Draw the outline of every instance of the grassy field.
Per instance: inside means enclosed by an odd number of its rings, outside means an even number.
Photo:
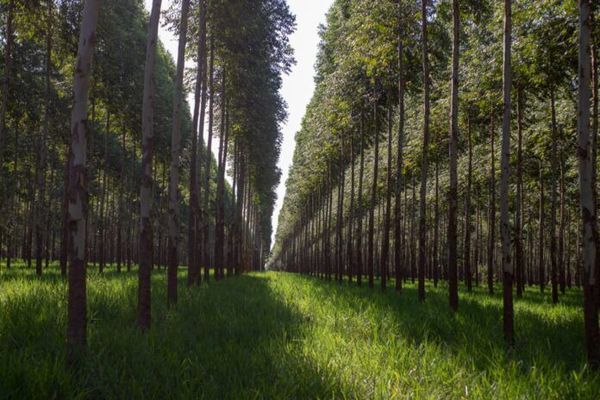
[[[437,399],[479,398],[599,399],[600,376],[583,368],[581,293],[575,290],[563,297],[559,306],[551,306],[549,297],[531,289],[516,305],[517,347],[508,353],[503,346],[501,323],[501,296],[489,297],[482,288],[469,295],[461,292],[460,312],[454,316],[447,307],[446,289],[429,286],[426,304],[418,304],[415,287],[409,285],[401,295],[334,283],[285,273],[259,273],[233,278],[192,290],[185,288],[185,272],[180,272],[180,300],[176,309],[165,308],[165,274],[157,271],[153,276],[153,328],[149,334],[140,334],[134,325],[137,283],[136,273],[91,272],[88,279],[89,329],[87,361],[76,373],[63,369],[66,308],[66,284],[54,269],[38,280],[30,270],[16,268],[0,271],[0,398],[91,398],[156,399],[181,398],[232,399],[428,398]]]

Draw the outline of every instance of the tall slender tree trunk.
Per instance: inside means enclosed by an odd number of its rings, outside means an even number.
[[[344,216],[345,179],[344,145],[344,141],[342,137],[341,144],[341,165],[339,178],[340,180],[338,194],[338,209],[336,217],[337,227],[337,233],[336,266],[337,264],[336,276],[339,283],[342,283],[344,265],[343,254],[343,238]]]
[[[572,245],[571,238],[571,230],[569,229],[567,230],[566,249],[566,285],[568,289],[572,289],[572,283],[571,262],[572,257],[571,254],[571,243]],[[571,221],[570,220],[567,216],[567,220]],[[581,235],[575,235],[578,237]]]
[[[125,157],[124,155],[120,168],[120,187],[118,205],[118,215],[117,238],[117,272],[122,272],[123,254],[123,234],[125,215],[124,210],[125,196],[125,192],[127,188],[127,184],[125,162]],[[122,130],[122,142],[121,147],[126,155],[126,131],[123,123]]]
[[[100,1],[94,0],[87,0],[84,4],[73,83],[74,101],[71,116],[71,141],[68,196],[68,213],[70,236],[70,261],[68,281],[67,340],[67,362],[71,365],[75,364],[86,345],[86,272],[85,259],[87,194],[86,181],[86,158],[88,127],[87,113],[89,85],[92,67],[92,59],[96,42],[96,29]]]
[[[26,180],[29,182],[28,198],[29,198],[27,209],[27,220],[25,228],[26,236],[24,243],[24,253],[23,258],[25,258],[27,262],[27,267],[28,269],[32,268],[32,255],[33,233],[35,222],[35,203],[37,202],[34,184],[34,180],[31,171],[28,171]]]
[[[590,42],[591,63],[592,107],[591,135],[592,151],[592,162],[594,166],[592,177],[594,199],[594,203],[598,206],[597,169],[596,171],[597,164],[598,144],[599,106],[598,82],[597,41],[598,39],[592,30]],[[596,282],[600,282],[600,257],[596,257]],[[600,290],[596,288],[596,305],[597,309],[600,309]],[[590,12],[590,26],[593,27],[595,22],[595,16],[593,8]],[[599,241],[596,247],[600,246],[600,242]]]
[[[412,173],[412,182],[411,187],[412,191],[410,212],[409,213],[411,217],[410,228],[410,241],[411,245],[410,260],[410,273],[411,283],[415,283],[416,276],[417,262],[417,243],[419,237],[415,238],[415,229],[417,222],[416,220],[417,216],[416,209],[417,211],[416,180],[416,173]]]
[[[479,267],[481,263],[480,257],[483,251],[481,249],[483,241],[482,238],[482,222],[480,202],[481,193],[480,190],[477,190],[476,195],[475,205],[476,209],[476,221],[475,244],[474,253],[473,257],[474,263],[474,270],[475,286],[478,287],[479,285]]]
[[[12,49],[14,37],[13,38],[14,29],[13,25],[14,13],[14,0],[10,0],[7,5],[6,32],[4,51],[4,78],[2,84],[2,97],[0,107],[0,161],[3,159],[5,146],[6,135],[6,116],[7,112],[12,71]]]
[[[198,59],[196,79],[192,129],[189,187],[190,193],[190,216],[188,226],[188,277],[187,282],[189,286],[200,283],[200,262],[197,250],[197,237],[199,221],[199,199],[198,176],[198,130],[204,127],[197,126],[200,118],[200,111],[201,103],[205,98],[206,91],[205,72],[206,60],[205,56],[206,42],[205,20],[206,10],[205,5],[201,2],[199,11],[200,17],[199,21],[200,29],[197,55]],[[206,154],[209,159],[211,154]]]
[[[528,234],[528,245],[529,249],[528,254],[528,260],[529,258],[528,265],[529,265],[528,272],[527,282],[530,287],[534,285],[534,271],[533,273],[534,265],[534,258],[535,248],[533,244],[534,238],[533,228]],[[529,225],[532,226],[533,224],[533,213],[530,213],[529,220]]]
[[[326,196],[325,203],[325,223],[324,236],[324,257],[325,261],[324,270],[324,277],[328,279],[330,278],[331,264],[330,238],[331,216],[332,189],[331,176],[331,164],[332,163],[328,162],[327,171],[327,178],[325,196]]]
[[[348,266],[347,274],[349,283],[351,283],[355,272],[355,268],[356,262],[354,258],[354,253],[353,249],[354,241],[353,235],[354,221],[356,216],[355,213],[355,203],[354,199],[355,195],[355,160],[354,133],[352,133],[350,141],[350,150],[351,180],[349,213],[347,233],[346,243],[347,247],[346,251],[347,255],[347,268]]]
[[[473,161],[472,146],[472,132],[470,115],[468,115],[467,127],[468,157],[467,185],[465,197],[465,212],[464,235],[464,254],[463,258],[464,266],[465,283],[469,292],[472,292],[472,259],[471,250],[472,222],[471,209],[472,207],[471,202],[472,180]]]
[[[580,196],[582,227],[583,261],[584,313],[585,341],[588,363],[594,368],[600,368],[600,332],[598,318],[598,305],[595,298],[598,287],[596,270],[597,266],[597,248],[598,240],[596,222],[596,208],[594,202],[593,172],[596,166],[592,164],[590,128],[590,105],[591,57],[590,53],[591,21],[590,16],[591,8],[589,0],[579,0],[579,67],[578,72],[579,82],[578,105],[578,145]]]
[[[233,252],[233,265],[236,274],[240,274],[242,272],[241,261],[242,226],[243,207],[246,188],[245,181],[245,171],[243,153],[241,146],[236,139],[236,146],[238,149],[236,153],[236,166],[237,186],[235,204],[235,214],[233,220],[233,232],[232,236]],[[309,228],[307,225],[306,230],[306,240],[308,241]],[[305,269],[308,265],[308,259],[307,264],[302,266]]]
[[[86,251],[92,255],[85,254],[92,261],[91,265],[94,266],[98,263],[98,251],[97,247],[98,241],[97,229],[102,221],[99,215],[100,196],[96,196],[90,199],[91,203],[89,210],[89,216],[86,222]],[[90,156],[87,161],[87,169],[91,171],[96,171],[97,169],[95,158],[95,142],[96,132],[95,128],[96,124],[96,108],[97,100],[95,80],[92,80],[90,92],[91,110],[91,120],[90,124],[92,140],[89,141],[88,153]],[[92,179],[94,179],[94,175],[91,175]]]
[[[386,289],[389,267],[388,265],[389,259],[390,225],[391,225],[391,205],[392,183],[392,122],[392,109],[391,104],[388,104],[388,120],[387,155],[386,195],[386,201],[384,219],[384,227],[382,249],[380,262],[381,266],[381,285],[382,291]]]
[[[44,242],[48,233],[46,229],[46,221],[47,217],[46,210],[46,182],[47,152],[49,131],[50,111],[50,93],[51,87],[50,78],[52,43],[52,20],[53,0],[47,0],[46,31],[46,45],[45,88],[44,123],[39,145],[38,187],[39,193],[39,200],[36,205],[36,223],[35,227],[36,253],[36,275],[42,276],[42,261],[44,250]]]
[[[538,244],[539,248],[538,259],[538,275],[540,290],[543,294],[545,286],[545,275],[544,252],[545,220],[544,212],[545,206],[544,181],[542,161],[540,159],[539,166],[539,185],[540,189],[539,208],[539,233]]]
[[[400,291],[402,287],[403,252],[406,252],[402,238],[401,210],[402,208],[402,191],[404,190],[403,157],[405,114],[404,96],[405,98],[404,75],[404,60],[403,37],[403,30],[401,29],[402,19],[401,15],[402,9],[401,1],[398,1],[398,23],[399,27],[398,32],[398,97],[399,118],[397,146],[396,176],[395,199],[394,232],[394,242],[395,246],[394,250],[395,270],[395,285],[396,291]]]
[[[418,274],[418,298],[422,303],[425,299],[425,278],[426,256],[426,190],[428,170],[429,155],[430,115],[430,80],[429,71],[428,48],[427,15],[427,0],[421,0],[422,28],[422,56],[424,83],[424,104],[423,137],[421,168],[421,178],[419,214],[419,251]]]
[[[204,185],[203,212],[204,212],[202,224],[203,228],[203,246],[204,252],[203,256],[204,272],[204,278],[207,283],[210,277],[210,265],[211,261],[209,248],[210,228],[209,208],[210,202],[210,188],[212,153],[213,125],[214,121],[214,39],[212,35],[210,38],[210,53],[209,76],[209,86],[210,90],[209,101],[208,133],[204,177]]]
[[[45,238],[45,244],[44,246],[45,250],[44,254],[45,258],[45,268],[48,269],[50,264],[51,259],[54,260],[56,259],[55,254],[55,236],[56,230],[51,222],[51,218],[46,217]],[[53,200],[52,196],[48,196],[47,203],[47,208],[48,212],[53,211],[58,209],[57,205],[58,203],[57,201]],[[52,169],[49,180],[50,185],[57,186],[56,177],[56,169]]]
[[[560,198],[560,224],[558,234],[558,253],[557,260],[559,271],[559,284],[561,292],[564,294],[566,289],[565,280],[565,275],[564,238],[567,227],[566,221],[565,198],[565,189],[564,166],[562,154],[562,146],[559,155]],[[561,139],[563,136],[562,131],[561,133]],[[570,256],[570,253],[566,254]]]
[[[142,111],[142,164],[140,198],[140,234],[139,245],[138,296],[137,323],[144,332],[150,328],[151,320],[151,278],[153,243],[152,231],[153,183],[154,120],[155,84],[154,78],[158,27],[160,16],[161,0],[153,0],[148,30],[145,67],[144,74],[144,89]]]
[[[196,268],[197,277],[196,278],[196,284],[201,284],[201,268],[203,257],[205,251],[204,246],[202,221],[204,213],[203,206],[203,172],[202,166],[204,158],[212,155],[205,151],[204,134],[205,129],[204,124],[206,116],[207,88],[207,78],[206,74],[207,64],[206,55],[204,59],[202,82],[202,88],[200,110],[200,116],[199,129],[197,133],[197,153],[196,176],[196,181],[198,194],[196,201],[196,214],[195,223],[190,227],[195,229],[195,237],[194,246],[189,249],[195,252]]]
[[[107,221],[105,217],[105,205],[107,197],[107,180],[108,158],[108,137],[110,133],[110,112],[106,112],[106,131],[103,137],[104,145],[103,150],[104,154],[102,180],[102,186],[100,202],[100,210],[98,214],[100,222],[100,259],[98,271],[100,274],[104,270],[106,258],[105,246],[106,240],[106,231]]]
[[[514,272],[511,256],[511,231],[509,211],[509,188],[510,158],[511,112],[512,66],[511,48],[512,44],[512,0],[504,0],[504,38],[503,77],[503,116],[502,139],[501,168],[500,198],[502,252],[503,288],[503,315],[504,337],[508,345],[512,346],[514,341],[513,291],[512,291]]]
[[[434,197],[434,205],[433,209],[434,217],[434,232],[432,253],[430,259],[433,266],[433,273],[434,287],[437,287],[438,283],[439,275],[439,271],[440,265],[438,256],[439,252],[439,241],[440,237],[439,230],[440,232],[439,221],[439,163],[436,159],[435,166],[435,174]]]
[[[374,234],[375,214],[375,210],[377,202],[377,190],[379,155],[379,123],[377,102],[375,103],[373,108],[374,128],[375,141],[374,148],[374,161],[371,197],[369,212],[368,250],[367,260],[368,278],[369,286],[370,288],[374,287],[374,263],[375,241]]]
[[[60,248],[59,264],[62,277],[67,276],[67,264],[69,247],[68,243],[69,239],[69,214],[68,210],[69,198],[69,173],[71,158],[70,144],[66,151],[66,157],[67,161],[64,166],[63,183],[64,191],[62,205],[61,247]]]
[[[332,251],[331,247],[332,245],[331,241],[333,232],[333,189],[332,166],[330,162],[329,166],[328,179],[328,201],[327,234],[327,279],[331,281],[332,275]]]
[[[558,132],[556,120],[555,99],[555,90],[552,86],[551,91],[552,137],[551,144],[552,151],[551,158],[552,171],[551,194],[550,236],[550,244],[552,299],[553,304],[558,303],[558,289],[557,240],[556,225],[557,203],[557,182],[560,178],[557,175],[559,167],[557,150]]]
[[[224,248],[224,193],[225,181],[224,183],[227,155],[227,140],[228,128],[226,123],[227,115],[227,106],[225,97],[226,95],[225,90],[226,86],[225,81],[225,71],[222,71],[222,84],[220,104],[221,110],[221,127],[219,145],[218,166],[217,185],[217,189],[215,207],[216,211],[215,228],[215,278],[218,280],[223,278]]]
[[[494,286],[495,243],[496,217],[496,201],[495,160],[495,155],[494,144],[495,134],[493,114],[493,108],[490,112],[490,144],[491,148],[490,163],[491,163],[490,178],[489,207],[488,241],[487,264],[487,274],[488,292],[493,295]]]
[[[323,193],[321,188],[319,188],[318,195],[319,202],[318,203],[318,212],[319,218],[317,227],[318,235],[318,251],[319,249],[317,268],[315,272],[315,277],[322,278],[325,265],[325,241],[324,237],[325,227],[325,197]],[[249,236],[248,234],[245,236]]]
[[[130,216],[127,219],[127,265],[126,263],[127,272],[130,272],[134,256],[134,237],[134,230],[135,228],[134,219],[131,215],[134,211],[131,205],[128,207]],[[135,140],[132,140],[131,159],[131,171],[135,171],[135,165],[137,156],[136,151],[136,144]],[[133,186],[134,178],[133,172],[129,177],[128,183]],[[130,197],[130,203],[132,203],[133,193]]]
[[[451,118],[449,149],[449,164],[450,186],[448,194],[448,228],[447,237],[448,265],[449,301],[450,307],[453,311],[457,311],[458,307],[457,250],[457,234],[458,184],[457,161],[459,127],[458,122],[458,111],[459,67],[460,17],[459,0],[453,0],[453,35],[452,58],[451,99]]]
[[[185,62],[185,49],[187,37],[187,32],[189,5],[190,0],[183,0],[181,7],[177,66],[175,82],[175,95],[173,107],[173,111],[171,141],[171,157],[169,187],[169,198],[168,227],[169,231],[168,244],[167,302],[170,306],[177,302],[177,278],[178,260],[177,255],[179,236],[179,179],[180,157],[181,127],[181,111],[184,93],[183,88],[183,77]],[[190,204],[190,208],[196,207],[196,204]],[[199,69],[201,62],[199,59]]]
[[[514,236],[515,250],[516,289],[517,298],[522,298],[524,287],[524,258],[522,238],[522,215],[523,193],[522,154],[523,115],[523,108],[524,104],[523,97],[523,90],[520,83],[517,89],[517,128],[518,132],[517,145],[517,159],[516,174],[517,184],[516,188],[515,221],[515,238]]]
[[[363,268],[363,228],[363,214],[364,208],[363,196],[364,162],[364,120],[361,115],[360,136],[360,157],[359,178],[357,198],[357,219],[358,217],[357,226],[357,231],[356,236],[357,240],[356,247],[356,255],[357,269],[356,273],[357,285],[361,286],[362,282]]]

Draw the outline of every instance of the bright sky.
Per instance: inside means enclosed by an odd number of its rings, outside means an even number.
[[[282,94],[288,105],[289,118],[283,129],[283,142],[279,166],[283,173],[280,185],[277,189],[278,198],[273,219],[274,232],[276,231],[279,213],[285,193],[285,183],[292,160],[295,146],[295,134],[300,128],[303,115],[314,90],[314,84],[313,77],[319,39],[318,34],[318,25],[325,22],[325,15],[334,0],[288,0],[291,11],[296,16],[297,28],[296,32],[291,38],[291,44],[294,49],[297,62],[290,75],[284,77],[283,82]],[[170,32],[161,27],[159,34],[161,40],[174,59],[176,59],[177,47],[177,38]],[[162,9],[167,9],[173,0],[163,0]],[[145,0],[146,8],[150,11],[152,0]]]
[[[296,16],[297,30],[291,38],[291,44],[294,49],[297,62],[290,75],[284,77],[283,82],[282,94],[288,105],[289,118],[283,129],[283,142],[279,165],[283,173],[277,192],[278,197],[273,218],[274,235],[276,231],[279,214],[285,193],[285,184],[292,161],[295,144],[295,134],[300,129],[302,118],[314,91],[314,66],[316,61],[317,47],[319,42],[318,31],[318,25],[325,22],[325,15],[334,0],[288,0],[291,11]]]

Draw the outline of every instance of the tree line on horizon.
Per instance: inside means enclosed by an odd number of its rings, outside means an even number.
[[[154,267],[167,269],[167,304],[177,304],[178,267],[186,265],[188,286],[262,268],[271,245],[271,219],[280,172],[277,167],[281,143],[281,126],[287,115],[286,105],[279,93],[282,78],[295,62],[288,38],[295,28],[295,19],[284,0],[176,0],[166,10],[162,1],[153,0],[149,16],[142,0],[0,0],[0,74],[2,78],[0,110],[0,267],[10,269],[19,258],[40,277],[56,260],[62,275],[68,277],[67,354],[72,363],[86,347],[86,271],[88,264],[101,273],[109,268],[118,273],[138,266],[137,325],[144,331],[151,328],[151,274]],[[178,52],[174,61],[157,38],[160,21],[178,36]],[[193,92],[193,104],[188,105],[186,95]]]
[[[532,2],[523,0],[335,0],[327,15],[327,23],[321,27],[314,93],[296,137],[296,147],[269,267],[318,277],[374,286],[377,282],[384,291],[392,282],[399,293],[406,282],[416,283],[418,300],[426,300],[426,280],[447,283],[450,309],[459,312],[459,283],[466,292],[483,284],[491,295],[500,289],[503,299],[503,335],[509,348],[515,345],[514,304],[529,290],[549,291],[553,305],[572,287],[583,288],[584,342],[590,367],[600,367],[600,267],[597,219],[598,57],[599,29],[594,20],[600,10],[598,2],[550,0]]]

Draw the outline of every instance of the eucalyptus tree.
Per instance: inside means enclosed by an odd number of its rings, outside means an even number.
[[[2,206],[8,205],[6,212],[12,211],[14,199],[13,188],[4,177],[9,175],[4,171],[4,159],[9,157],[7,142],[8,131],[7,120],[10,96],[11,96],[13,68],[13,53],[15,26],[15,11],[16,5],[14,0],[9,0],[6,6],[6,16],[5,29],[3,33],[5,38],[3,74],[2,85],[2,97],[0,100],[0,165],[3,175],[0,184],[6,188],[0,199],[2,202]],[[11,222],[6,221],[0,226],[3,238],[6,237],[6,267],[11,268],[11,253],[12,247],[10,237],[13,233],[10,226]],[[13,170],[16,173],[16,156]],[[2,243],[0,243],[0,248],[2,247]]]
[[[459,0],[453,0],[453,26],[452,63],[450,125],[449,156],[449,163],[450,185],[448,196],[448,230],[447,234],[448,254],[449,303],[452,310],[456,311],[458,307],[458,295],[457,262],[458,255],[457,244],[457,234],[458,184],[457,161],[459,128],[458,123],[458,112],[459,100],[458,96],[459,86],[458,78],[459,71],[460,19],[460,9]]]
[[[374,267],[375,261],[374,257],[375,247],[374,227],[375,221],[375,212],[377,199],[378,185],[379,150],[379,138],[380,134],[379,129],[379,114],[377,103],[373,107],[374,131],[374,146],[373,169],[371,194],[369,206],[368,236],[367,263],[368,283],[371,288],[374,286]]]
[[[346,244],[347,270],[347,277],[349,282],[352,282],[354,274],[356,273],[356,261],[354,257],[355,253],[354,244],[355,240],[354,235],[354,220],[356,216],[355,203],[355,177],[356,173],[355,162],[355,135],[353,131],[350,140],[350,183],[350,199],[348,224]]]
[[[503,290],[503,316],[504,336],[506,341],[510,346],[514,343],[513,288],[513,279],[514,275],[511,254],[511,231],[509,211],[509,168],[510,146],[511,119],[512,57],[511,53],[512,41],[512,0],[504,0],[504,7],[503,76],[503,111],[502,138],[501,167],[500,198],[502,250]]]
[[[389,273],[388,260],[389,262],[389,250],[391,215],[392,176],[392,134],[393,130],[392,125],[392,108],[390,103],[388,100],[388,112],[387,123],[388,127],[387,138],[387,152],[386,175],[386,196],[383,233],[383,239],[380,264],[381,266],[381,286],[383,290],[385,290]]]
[[[359,172],[357,208],[358,217],[356,237],[357,237],[356,249],[357,267],[356,276],[358,286],[362,285],[363,265],[363,203],[362,195],[363,197],[364,170],[365,165],[364,160],[365,147],[364,130],[364,125],[361,115],[360,136],[360,155]]]
[[[421,30],[422,52],[423,74],[423,139],[421,161],[421,175],[419,205],[419,241],[418,276],[418,293],[419,301],[423,302],[425,299],[425,279],[426,257],[426,193],[427,187],[429,142],[430,130],[430,85],[428,35],[427,23],[428,17],[428,13],[427,0],[421,0]]]
[[[557,147],[558,136],[556,118],[555,95],[553,88],[550,95],[551,97],[551,118],[552,122],[551,147],[551,166],[552,170],[551,195],[550,235],[551,278],[551,282],[552,300],[553,304],[558,303],[558,265],[557,267],[558,260],[556,223],[557,211],[557,183],[559,180],[558,174],[559,174]]]
[[[198,170],[198,122],[200,114],[200,106],[203,87],[207,83],[202,81],[202,42],[206,37],[204,33],[199,32],[198,36],[197,51],[197,60],[198,64],[196,69],[193,112],[192,132],[190,152],[189,195],[189,213],[187,242],[188,246],[187,252],[188,260],[188,264],[187,285],[191,286],[200,282],[200,267],[198,261],[199,254],[198,249],[197,239],[199,219],[199,193]],[[198,23],[198,30],[206,28],[203,20]],[[199,14],[205,16],[205,8],[203,7]],[[206,47],[204,41],[204,51]]]
[[[177,302],[177,290],[178,248],[177,244],[179,240],[179,206],[178,195],[180,160],[181,124],[181,110],[184,96],[183,83],[183,77],[185,62],[185,52],[187,36],[188,17],[190,2],[189,0],[183,0],[181,6],[177,63],[177,70],[175,80],[176,91],[173,112],[171,140],[171,158],[169,188],[169,222],[168,227],[169,231],[168,248],[168,261],[167,300],[169,304],[173,304]],[[189,208],[193,208],[196,204],[191,204]]]
[[[215,217],[215,238],[214,259],[215,277],[218,281],[223,278],[224,260],[225,232],[225,211],[224,207],[225,175],[229,138],[229,126],[227,105],[226,78],[225,71],[222,71],[221,81],[220,104],[220,127],[218,152],[217,185],[215,201],[215,206],[216,210]]]
[[[42,262],[45,238],[48,233],[46,229],[46,211],[47,207],[46,200],[46,175],[50,124],[51,80],[52,58],[53,10],[54,7],[53,0],[47,0],[46,25],[45,87],[44,96],[44,120],[42,132],[39,139],[37,177],[37,188],[39,192],[39,198],[37,203],[35,221],[36,261],[36,272],[38,276],[42,274]],[[0,141],[0,149],[2,146],[1,139]]]
[[[470,115],[470,111],[467,107],[467,137],[468,155],[467,178],[467,184],[465,196],[464,227],[463,265],[465,283],[468,291],[472,290],[473,273],[472,268],[473,259],[471,251],[472,233],[472,203],[473,159],[473,141]]]
[[[210,276],[210,257],[209,246],[210,220],[208,216],[210,191],[210,185],[211,167],[212,163],[211,157],[206,157],[205,161],[204,176],[204,183],[203,212],[203,220],[201,221],[202,229],[202,246],[203,252],[201,255],[201,260],[204,265],[204,278],[208,283]],[[214,86],[214,39],[211,34],[210,41],[209,84],[210,89],[209,100],[209,104],[207,149],[207,154],[211,155],[212,149],[214,114],[215,93]]]
[[[402,240],[402,221],[401,217],[402,209],[402,192],[404,188],[404,177],[403,172],[404,164],[405,108],[405,95],[404,40],[403,33],[407,30],[402,27],[406,25],[402,1],[398,0],[398,32],[397,43],[398,73],[398,111],[399,115],[398,122],[397,148],[395,177],[396,181],[395,191],[394,232],[394,243],[395,285],[396,291],[400,291],[402,287],[402,271],[403,263],[402,256],[404,244]]]
[[[190,168],[189,177],[190,205],[188,227],[188,285],[200,284],[201,278],[201,264],[203,260],[204,242],[201,227],[201,216],[200,208],[202,203],[199,197],[198,161],[198,139],[204,136],[207,95],[207,24],[206,20],[207,12],[207,5],[205,1],[201,1],[197,4],[199,8],[197,54],[197,63],[192,130],[193,128],[190,154]],[[205,173],[205,179],[207,183],[211,180],[209,172],[211,157],[211,151],[210,147],[212,134],[210,131],[208,147],[206,154],[207,166]],[[204,190],[204,198],[208,199],[208,183]],[[211,71],[211,85],[212,83],[212,69]]]
[[[522,149],[523,139],[523,106],[524,108],[523,90],[520,82],[517,87],[517,141],[516,192],[516,202],[515,209],[514,232],[515,260],[516,288],[517,298],[521,298],[524,290],[524,267],[525,269],[522,232],[523,188],[523,153]]]
[[[155,74],[156,49],[158,37],[158,27],[160,16],[161,0],[153,0],[148,29],[145,66],[144,73],[144,87],[142,113],[142,170],[140,196],[140,224],[138,286],[138,295],[137,324],[143,330],[149,330],[151,322],[151,269],[153,246],[151,212],[152,214],[153,202],[152,186],[153,180],[154,132]]]
[[[592,178],[595,167],[591,162],[590,109],[591,60],[590,49],[591,27],[590,13],[591,9],[589,0],[579,0],[579,43],[578,76],[579,80],[577,125],[578,135],[577,153],[579,161],[579,179],[582,228],[583,264],[584,314],[585,340],[588,362],[597,369],[600,365],[600,334],[598,318],[598,304],[595,297],[598,286],[596,279],[597,257],[597,242],[596,209],[594,202],[594,190]]]
[[[488,202],[489,206],[488,215],[488,232],[487,255],[487,285],[489,294],[493,294],[494,290],[494,273],[495,261],[496,239],[496,184],[495,151],[494,147],[496,134],[494,120],[493,109],[490,109],[490,116],[489,128],[490,134],[490,165],[489,188],[489,198]]]
[[[76,362],[79,355],[86,345],[87,316],[86,311],[87,304],[86,281],[85,249],[86,239],[86,210],[87,206],[86,185],[86,147],[88,132],[88,95],[92,69],[92,58],[96,41],[96,28],[100,2],[95,0],[87,0],[84,4],[78,46],[75,72],[73,84],[74,100],[71,116],[71,142],[68,192],[69,192],[68,214],[70,230],[70,260],[68,282],[67,350],[69,364]]]

